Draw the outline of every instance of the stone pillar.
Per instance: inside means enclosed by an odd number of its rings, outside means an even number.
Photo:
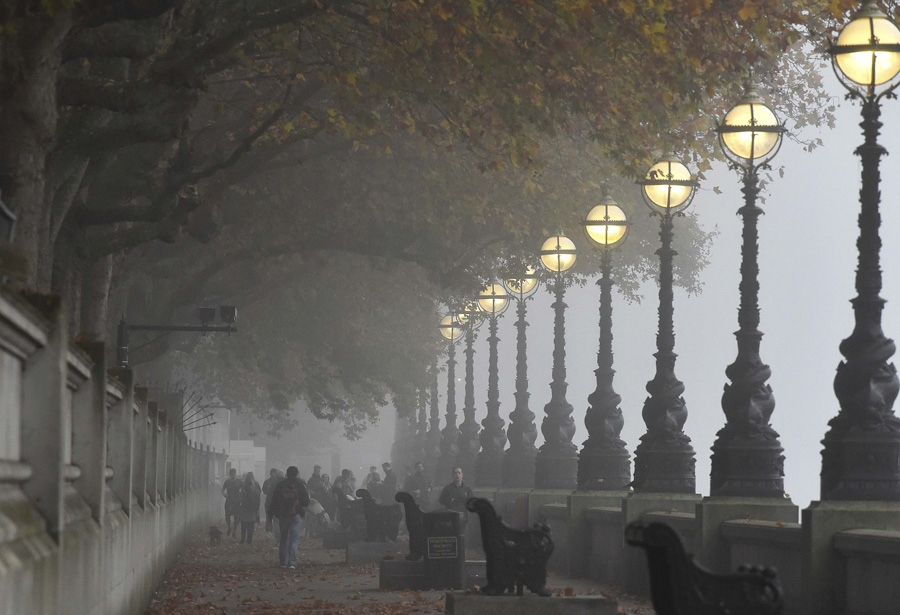
[[[168,423],[167,428],[167,495],[170,499],[177,493],[176,478],[176,436],[175,419],[173,416],[173,420]]]
[[[168,449],[169,417],[172,410],[168,410],[161,413],[159,426],[158,471],[158,483],[160,491],[160,496],[164,501],[168,501],[169,497],[168,472]]]
[[[159,423],[159,410],[157,402],[148,402],[148,465],[147,488],[150,501],[154,504],[158,502],[159,494],[159,488],[161,481],[158,475],[158,455],[159,439],[158,435]]]
[[[148,463],[147,464],[148,448],[148,436],[147,389],[143,387],[135,387],[135,404],[133,410],[135,415],[134,430],[133,488],[137,503],[142,508],[146,508]]]
[[[110,371],[110,377],[120,382],[125,389],[123,398],[110,408],[108,414],[108,464],[113,470],[113,475],[109,482],[110,489],[120,501],[124,512],[130,516],[133,486],[134,427],[134,414],[132,410],[134,403],[133,372],[127,368],[115,368]]]
[[[64,452],[66,448],[63,421],[63,407],[66,402],[67,364],[67,314],[63,302],[56,296],[31,295],[28,299],[49,323],[46,344],[29,358],[22,375],[21,452],[22,461],[30,465],[32,472],[31,478],[22,485],[24,493],[46,521],[48,531],[58,542],[62,553],[62,531],[65,525],[64,502]]]
[[[105,511],[105,471],[107,464],[107,447],[106,360],[104,343],[98,342],[79,342],[78,346],[88,355],[92,362],[91,379],[73,395],[72,438],[72,463],[81,469],[81,478],[76,484],[76,488],[91,509],[94,518],[102,527]]]

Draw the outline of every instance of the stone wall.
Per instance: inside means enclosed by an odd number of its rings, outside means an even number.
[[[108,369],[102,345],[68,341],[64,307],[53,297],[20,298],[0,289],[0,613],[38,615],[140,614],[146,609],[150,596],[180,548],[186,532],[198,529],[219,516],[221,500],[215,468],[223,467],[222,455],[192,447],[181,428],[181,406],[170,401],[166,405],[154,400],[154,393],[134,386],[130,370]]]
[[[519,491],[503,489],[493,498],[500,510],[510,513],[509,503],[529,498],[527,525],[538,522],[550,524],[556,547],[550,568],[577,577],[590,578],[631,594],[649,596],[648,572],[643,552],[625,544],[624,530],[629,521],[662,522],[674,528],[697,561],[715,572],[732,572],[745,563],[775,567],[785,593],[785,612],[801,615],[897,615],[900,598],[900,504],[887,502],[813,502],[799,523],[799,511],[788,499],[708,498],[692,495],[575,491]],[[483,489],[478,494],[492,499]]]

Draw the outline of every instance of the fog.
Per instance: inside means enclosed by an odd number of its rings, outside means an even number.
[[[852,152],[862,141],[859,104],[844,101],[836,83],[831,90],[841,101],[836,113],[836,129],[807,128],[796,133],[804,141],[818,136],[825,144],[807,153],[800,142],[787,138],[773,164],[772,179],[760,195],[764,213],[759,222],[759,275],[762,342],[761,357],[772,369],[770,383],[777,403],[771,420],[785,450],[785,489],[795,504],[804,507],[818,498],[822,438],[839,407],[831,385],[840,360],[839,344],[854,329],[850,299],[854,297],[861,161]],[[689,417],[684,427],[696,452],[697,493],[709,494],[710,448],[724,421],[721,403],[726,366],[735,360],[741,235],[741,218],[735,213],[743,203],[740,175],[722,163],[713,163],[689,211],[697,215],[705,229],[720,231],[711,246],[709,266],[702,272],[703,290],[697,296],[675,288],[676,375],[683,381]],[[626,421],[622,436],[632,454],[646,428],[641,417],[646,383],[655,375],[658,287],[651,281],[642,286],[642,303],[629,303],[613,291],[613,317],[615,384]],[[882,324],[888,338],[900,335],[900,286],[900,245],[891,239],[900,231],[900,157],[900,102],[883,102],[881,144],[896,154],[881,159],[883,298],[888,299]],[[583,422],[589,393],[593,392],[599,332],[599,287],[591,283],[567,290],[566,335],[568,401],[573,405],[578,448],[588,436]],[[552,360],[552,297],[544,286],[528,304],[528,359],[530,405],[539,426],[545,404],[549,401]],[[355,442],[343,440],[336,425],[330,443],[341,454],[341,465],[360,471],[389,458],[395,423],[392,408],[384,408],[380,421]],[[515,360],[515,311],[512,307],[501,317],[499,327],[500,412],[505,421],[514,407]],[[477,333],[475,364],[475,399],[479,424],[486,414],[488,348],[486,326]],[[457,411],[462,422],[464,358],[457,352]],[[446,409],[447,373],[443,371],[439,382],[442,429]],[[580,234],[573,236],[579,250],[592,249]],[[294,440],[302,428],[284,437]]]
[[[849,301],[855,294],[854,284],[861,162],[852,152],[862,141],[859,105],[842,100],[837,110],[837,128],[798,132],[800,138],[820,137],[825,144],[808,153],[797,142],[787,138],[774,163],[773,179],[762,193],[764,214],[759,221],[761,330],[764,334],[760,355],[773,371],[769,381],[777,403],[771,420],[785,450],[785,490],[801,508],[819,497],[822,437],[839,407],[831,385],[840,360],[839,343],[853,331],[853,314]],[[721,403],[726,366],[735,360],[741,233],[741,219],[735,213],[743,203],[739,174],[716,162],[690,207],[707,230],[719,229],[710,252],[710,265],[702,272],[703,292],[694,296],[675,288],[676,375],[683,381],[689,417],[684,427],[696,451],[697,492],[709,494],[710,448],[724,421]],[[645,384],[654,376],[657,325],[658,287],[651,282],[642,286],[643,302],[631,305],[613,291],[613,317],[615,384],[626,421],[622,436],[632,454],[646,428],[640,415],[646,395]],[[578,448],[587,437],[584,421],[588,395],[594,390],[599,327],[599,287],[590,284],[567,291],[566,336],[568,400],[574,407]],[[900,159],[895,155],[882,158],[882,226],[885,311],[883,325],[888,338],[900,335],[900,291],[900,247],[892,239],[900,230]],[[528,357],[530,406],[539,424],[550,395],[552,356],[552,298],[545,286],[528,305]],[[515,355],[515,311],[511,307],[500,320],[500,414],[506,419],[514,407]],[[487,331],[481,330],[475,346],[476,402],[478,422],[484,418],[487,387]],[[895,100],[883,103],[881,144],[900,156],[900,106]],[[462,372],[458,367],[457,398],[461,414]],[[580,235],[572,237],[580,250],[592,249]],[[446,378],[441,379],[442,416],[445,408]]]

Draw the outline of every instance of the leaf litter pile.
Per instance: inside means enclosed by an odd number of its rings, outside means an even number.
[[[321,540],[302,538],[297,571],[278,567],[278,553],[274,539],[258,531],[254,545],[242,545],[232,538],[223,536],[221,545],[210,546],[204,532],[189,537],[174,564],[154,594],[145,615],[434,615],[444,613],[444,591],[382,591],[378,589],[379,565],[348,566],[344,561],[344,550],[324,550]],[[563,588],[550,587],[557,596],[590,595],[603,593],[588,581],[555,579],[564,582]],[[653,610],[646,601],[619,596],[619,613],[653,615]]]

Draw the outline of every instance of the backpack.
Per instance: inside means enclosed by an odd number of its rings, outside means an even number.
[[[298,513],[300,508],[299,501],[299,495],[295,486],[292,482],[288,482],[285,486],[280,489],[280,499],[278,508],[275,512],[277,517],[290,517]]]

